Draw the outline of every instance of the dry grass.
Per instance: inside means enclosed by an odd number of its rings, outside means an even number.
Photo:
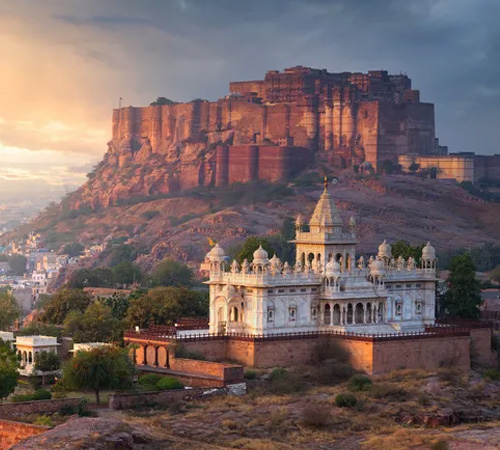
[[[450,439],[449,435],[432,433],[427,430],[398,428],[392,433],[385,435],[380,435],[369,437],[361,443],[363,449],[372,450],[385,450],[389,449],[408,450],[425,445],[430,446],[440,441],[448,442]]]

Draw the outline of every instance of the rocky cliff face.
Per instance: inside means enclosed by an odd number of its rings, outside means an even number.
[[[154,154],[149,139],[126,138],[110,141],[108,145],[108,151],[103,159],[89,176],[89,180],[71,197],[71,206],[74,210],[88,205],[94,209],[115,205],[134,197],[142,197],[166,194],[195,187],[213,184],[214,176],[213,170],[215,154],[215,146],[209,146],[201,142],[182,142],[166,141]]]

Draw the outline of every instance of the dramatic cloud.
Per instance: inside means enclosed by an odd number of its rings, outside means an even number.
[[[122,96],[125,104],[145,105],[160,95],[185,102],[196,97],[215,99],[226,94],[230,80],[261,79],[266,71],[301,64],[337,71],[362,71],[383,68],[396,73],[405,72],[412,78],[414,87],[421,90],[421,100],[435,103],[437,134],[452,151],[498,152],[500,112],[500,33],[497,20],[500,15],[500,3],[496,0],[247,0],[106,0],[44,0],[18,0],[0,4],[0,152],[19,147],[19,157],[11,162],[11,170],[23,169],[17,164],[43,150],[73,158],[75,166],[97,162],[105,151],[110,134],[111,110]],[[51,174],[57,161],[49,157],[38,168]]]

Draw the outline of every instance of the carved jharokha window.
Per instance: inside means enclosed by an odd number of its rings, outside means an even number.
[[[311,308],[311,316],[312,320],[317,320],[317,307],[315,306]]]
[[[396,314],[397,316],[401,316],[402,314],[402,304],[399,300],[397,303],[396,301]]]
[[[267,322],[273,322],[274,320],[274,308],[270,307],[268,307],[267,312]]]
[[[296,319],[296,309],[295,307],[291,307],[290,309],[289,307],[289,320],[291,321],[295,321]]]
[[[416,302],[415,307],[415,311],[417,315],[420,315],[422,312],[422,307],[421,302]]]

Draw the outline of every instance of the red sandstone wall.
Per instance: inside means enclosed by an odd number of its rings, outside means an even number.
[[[491,329],[477,328],[479,329],[471,329],[470,333],[471,345],[471,358],[473,362],[486,367],[497,367],[498,365],[497,353],[491,349],[491,338],[493,330]]]
[[[0,420],[0,450],[6,450],[21,441],[45,432],[51,428],[43,426],[5,420]]]
[[[80,398],[69,398],[65,399],[42,400],[16,403],[5,403],[0,406],[0,417],[6,417],[10,418],[27,414],[48,414],[57,412],[61,407],[69,405],[76,407],[82,399]]]
[[[451,336],[449,337],[441,337],[421,339],[405,340],[380,341],[373,344],[373,366],[372,373],[380,374],[400,369],[434,369],[446,365],[452,364],[453,366],[463,370],[469,370],[470,366],[470,340],[469,336]]]
[[[377,159],[379,124],[379,102],[375,101],[370,102],[362,102],[359,106],[357,116],[357,132],[360,136],[360,145],[364,147],[365,157],[366,161],[371,163],[374,168],[377,169],[378,160]]]

